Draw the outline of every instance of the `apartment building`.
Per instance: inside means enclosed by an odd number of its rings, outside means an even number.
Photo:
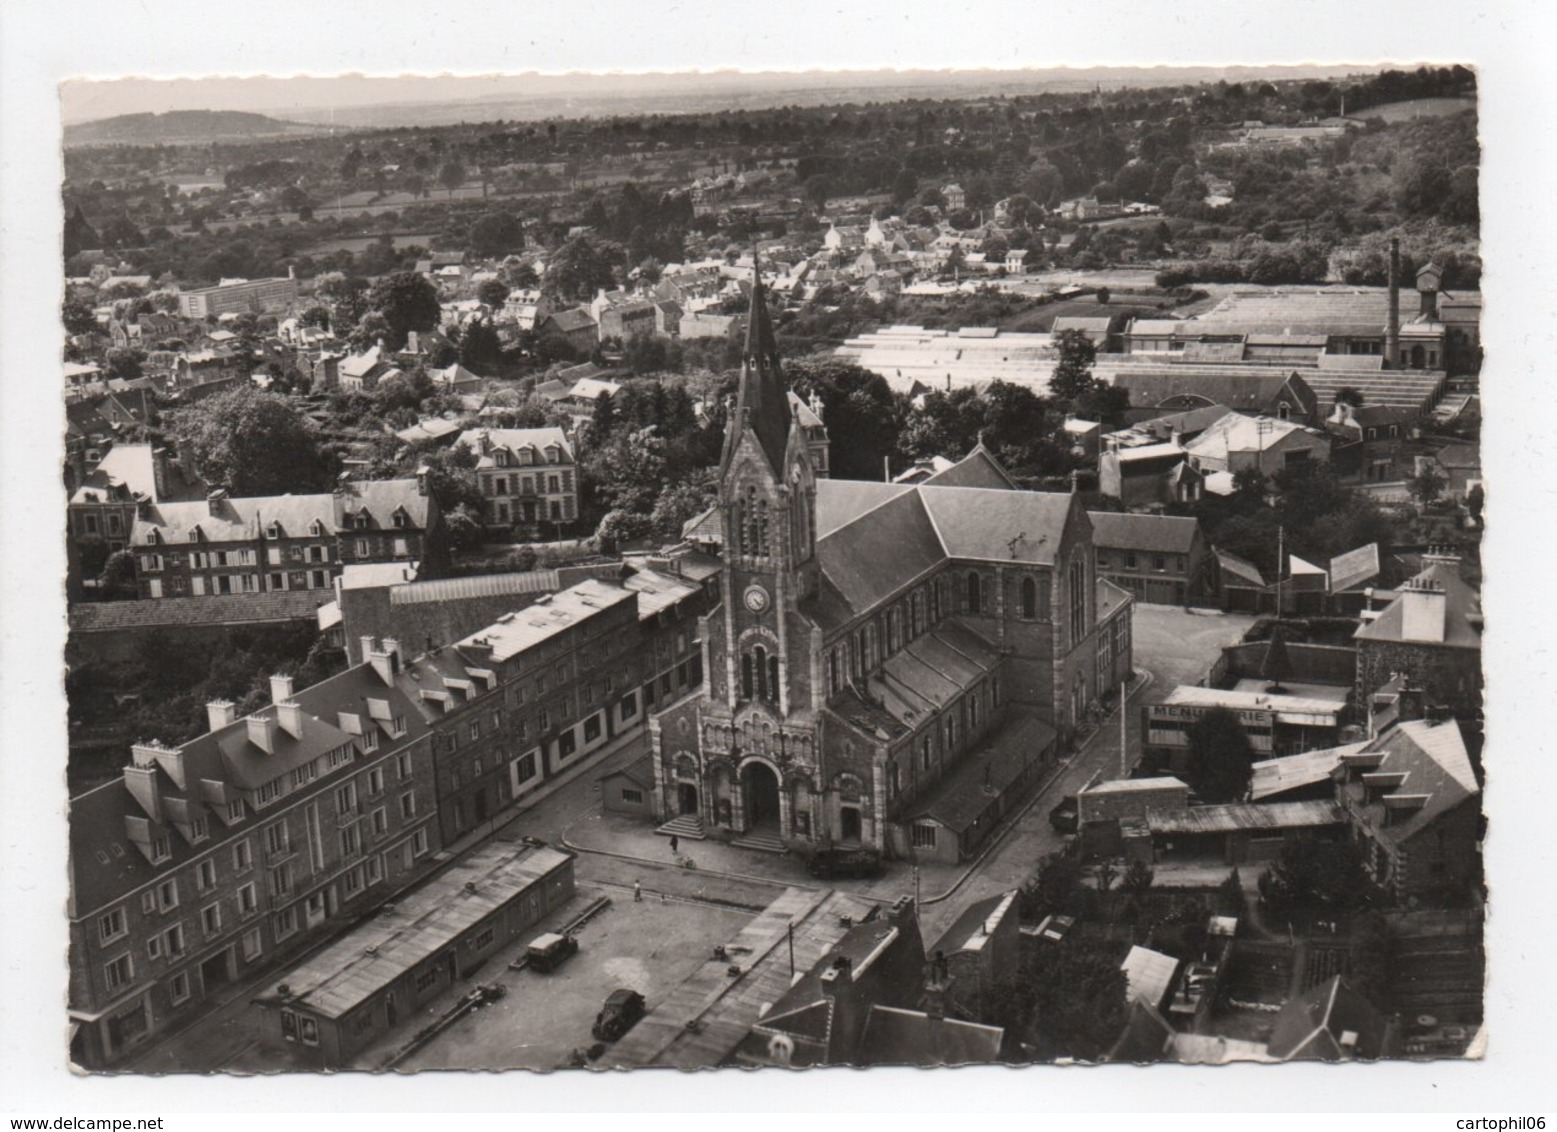
[[[422,479],[345,483],[334,493],[234,498],[218,488],[203,501],[170,503],[148,500],[140,503],[131,538],[141,598],[155,598],[314,589],[328,592],[344,563],[412,561],[423,558],[441,526],[441,516]]]
[[[579,488],[574,448],[561,428],[509,429],[482,429],[466,430],[455,443],[478,454],[476,473],[483,499],[484,517],[490,526],[541,529],[541,524],[563,525],[571,523],[579,517]]]
[[[185,318],[203,319],[228,313],[254,312],[259,313],[274,313],[286,310],[296,302],[298,295],[297,279],[288,277],[274,277],[264,279],[227,282],[211,287],[182,292],[179,297],[179,315]]]
[[[398,647],[387,641],[366,662],[299,692],[288,675],[271,677],[271,703],[241,720],[230,701],[209,704],[209,732],[177,747],[151,742],[137,744],[121,778],[78,796],[70,802],[70,1005],[72,1061],[91,1068],[115,1064],[193,1011],[222,985],[248,979],[312,942],[341,930],[424,872],[439,846],[431,753],[431,731],[413,699],[400,687]]]

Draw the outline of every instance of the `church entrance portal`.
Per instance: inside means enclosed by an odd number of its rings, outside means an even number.
[[[743,768],[741,773],[748,829],[764,826],[778,826],[780,819],[780,790],[777,776],[771,768],[759,762],[751,761]]]
[[[678,806],[680,815],[699,815],[699,797],[697,787],[690,783],[680,783],[678,787]]]
[[[862,831],[862,826],[860,810],[856,807],[850,806],[843,806],[840,810],[840,839],[845,842],[856,842],[860,840]]]

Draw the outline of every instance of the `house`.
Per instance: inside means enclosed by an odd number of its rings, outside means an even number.
[[[654,336],[659,315],[653,302],[624,291],[608,292],[601,290],[590,305],[589,312],[597,322],[599,341],[615,339],[624,343],[634,336]]]
[[[539,530],[542,523],[550,524],[553,531],[576,520],[579,515],[579,490],[573,446],[560,428],[516,429],[478,429],[464,431],[455,443],[478,454],[476,473],[483,498],[483,513],[489,525]]]
[[[1444,479],[1444,497],[1462,502],[1471,491],[1482,484],[1480,449],[1474,444],[1443,444],[1433,453],[1416,457],[1412,473],[1418,475],[1430,469]]]
[[[120,778],[71,799],[69,817],[71,878],[69,1007],[72,1061],[87,1067],[109,1067],[205,1007],[226,985],[246,981],[349,925],[427,871],[438,848],[428,732],[398,685],[392,654],[376,651],[367,661],[303,690],[289,676],[271,677],[271,702],[241,720],[229,701],[208,704],[208,732],[177,747],[138,742]]]
[[[1391,1021],[1354,989],[1343,975],[1335,975],[1286,1003],[1277,1016],[1267,1047],[1268,1055],[1279,1061],[1304,1060],[1342,1061],[1379,1059],[1392,1056],[1396,1036]]]
[[[474,393],[479,392],[483,384],[483,379],[457,362],[445,368],[432,371],[429,375],[437,391],[457,394]]]
[[[1415,436],[1417,415],[1410,410],[1392,406],[1369,406],[1355,407],[1344,401],[1337,401],[1324,426],[1333,441],[1331,461],[1337,475],[1367,483],[1397,481],[1409,473],[1404,456],[1407,444]]]
[[[1236,714],[1256,754],[1278,756],[1334,745],[1340,735],[1347,699],[1347,689],[1306,686],[1296,695],[1254,687],[1226,689],[1182,684],[1139,708],[1146,756],[1181,773],[1186,769],[1189,752],[1189,730],[1194,722],[1213,710]]]
[[[1211,594],[1216,580],[1209,547],[1195,518],[1188,517],[1089,511],[1099,574],[1130,592],[1137,602],[1186,606]]]
[[[957,183],[951,183],[946,185],[940,190],[946,209],[949,213],[959,212],[965,210],[967,206],[965,189]]]
[[[598,324],[587,310],[576,308],[548,313],[537,325],[537,334],[543,338],[551,337],[561,340],[577,356],[586,357],[593,352],[600,339]]]
[[[1383,608],[1363,610],[1364,623],[1354,633],[1357,650],[1356,690],[1360,699],[1398,673],[1406,675],[1423,687],[1432,703],[1446,706],[1461,719],[1479,718],[1482,708],[1482,676],[1481,649],[1484,624],[1480,594],[1460,577],[1460,558],[1451,552],[1436,552],[1423,556],[1424,568],[1394,591],[1376,591],[1370,606],[1383,601]]]
[[[946,976],[945,1007],[954,1016],[976,1021],[987,1021],[1000,1015],[1006,989],[1016,979],[1021,949],[1020,920],[1017,891],[1013,890],[974,902],[961,913],[928,950],[931,961],[942,965]]]
[[[360,354],[348,356],[340,360],[335,370],[337,387],[343,392],[373,392],[384,380],[402,375],[402,371],[382,358],[382,346],[375,346]]]
[[[1252,418],[1239,413],[1229,413],[1186,445],[1184,450],[1191,465],[1204,476],[1221,471],[1234,475],[1242,471],[1255,471],[1267,476],[1302,463],[1328,461],[1332,444],[1324,432],[1287,421],[1261,416]]]
[[[203,501],[181,502],[152,499],[138,502],[129,548],[136,556],[138,588],[143,599],[291,590],[328,590],[345,563],[419,560],[439,543],[442,518],[422,479],[346,482],[336,492],[298,496],[230,497],[224,489],[212,489]]]
[[[262,1043],[284,1052],[299,1068],[330,1069],[345,1067],[369,1045],[419,1019],[423,1004],[474,974],[493,954],[529,934],[550,913],[566,904],[574,894],[573,855],[547,846],[495,842],[476,849],[427,884],[394,903],[283,975],[281,983],[252,999],[263,1017]]]
[[[751,295],[751,340],[721,458],[718,508],[723,556],[720,606],[709,614],[704,646],[712,681],[697,694],[671,706],[655,720],[656,816],[740,844],[786,846],[806,853],[831,844],[857,844],[889,855],[957,859],[974,851],[1035,782],[1070,734],[1130,665],[1129,595],[1097,576],[1090,522],[1076,495],[937,483],[895,484],[818,478],[814,453],[822,438],[804,426],[789,395],[761,288]]]
[[[1008,273],[1018,275],[1027,273],[1027,260],[1029,253],[1027,249],[1015,248],[1007,251],[1004,263],[1004,268]]]
[[[1118,316],[1060,316],[1055,319],[1050,332],[1056,336],[1068,331],[1079,333],[1091,343],[1098,352],[1109,352],[1113,343],[1119,320]]]

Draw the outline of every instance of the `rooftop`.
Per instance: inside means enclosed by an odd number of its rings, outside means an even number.
[[[638,600],[633,590],[590,579],[550,596],[543,597],[521,611],[509,614],[457,644],[457,648],[486,645],[492,648],[492,661],[500,663],[533,648],[554,636],[624,602]]]

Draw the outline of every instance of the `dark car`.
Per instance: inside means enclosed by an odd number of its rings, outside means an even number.
[[[627,1033],[646,1012],[646,1005],[643,996],[637,992],[626,988],[619,988],[608,996],[592,1027],[592,1036],[601,1041],[614,1042]]]
[[[1061,834],[1073,834],[1077,832],[1079,817],[1078,799],[1074,796],[1066,796],[1055,806],[1049,811],[1049,819],[1052,827]]]
[[[527,967],[540,972],[551,972],[578,951],[578,943],[574,937],[555,933],[545,933],[531,942],[526,951]]]
[[[834,849],[817,851],[807,863],[807,871],[810,876],[822,879],[870,878],[880,876],[884,870],[880,854],[874,850],[864,849]]]

